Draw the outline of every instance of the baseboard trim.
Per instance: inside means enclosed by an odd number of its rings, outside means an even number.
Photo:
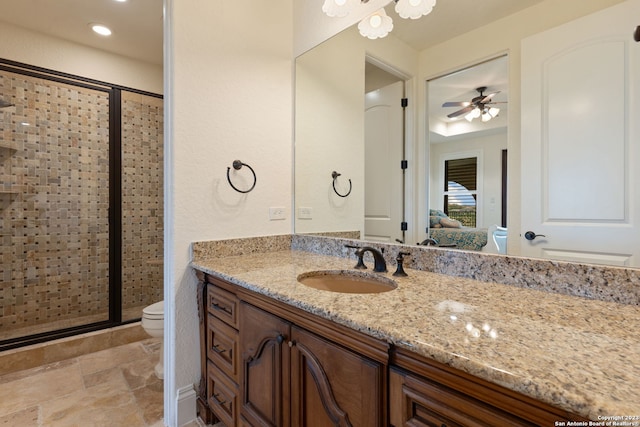
[[[193,385],[189,385],[178,389],[177,392],[176,405],[177,425],[180,426],[190,423],[196,420],[196,407],[197,395]]]

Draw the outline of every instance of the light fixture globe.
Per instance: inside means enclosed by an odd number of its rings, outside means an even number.
[[[399,16],[405,19],[417,19],[430,13],[435,5],[437,0],[397,0],[395,7],[395,11],[397,12]]]
[[[358,28],[361,35],[370,39],[384,38],[393,28],[393,20],[388,16],[383,8],[379,9],[379,10],[363,19],[358,25]]]
[[[322,7],[322,11],[329,17],[343,17],[349,14],[354,7],[354,5],[358,3],[358,0],[325,0]]]
[[[481,111],[478,107],[476,107],[466,115],[464,116],[466,120],[470,122],[474,120],[475,119],[480,117],[482,112]]]

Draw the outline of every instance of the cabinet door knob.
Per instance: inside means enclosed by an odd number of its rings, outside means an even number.
[[[279,334],[276,338],[276,340],[278,344],[282,344],[284,341],[285,337],[281,334]]]
[[[293,341],[290,341],[289,340],[288,345],[291,349],[295,344],[295,342]]]

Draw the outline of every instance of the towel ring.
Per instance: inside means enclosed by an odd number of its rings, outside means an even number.
[[[231,182],[230,175],[230,167],[227,167],[227,179],[229,183],[233,189],[240,193],[247,193],[253,190],[256,184],[257,180],[255,172],[252,167],[244,163],[239,160],[234,160],[232,165],[235,170],[240,170],[244,165],[250,170],[253,175],[254,182],[252,186],[247,190],[241,190],[234,186],[235,185]]]
[[[335,193],[339,196],[344,198],[350,195],[352,188],[352,183],[350,178],[349,180],[349,189],[347,193],[343,195],[338,192],[335,186],[336,181],[338,176],[341,176],[341,174],[335,171],[333,171],[331,177],[332,175],[333,181],[333,189]]]

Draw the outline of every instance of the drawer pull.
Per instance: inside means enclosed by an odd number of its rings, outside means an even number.
[[[225,306],[223,306],[215,302],[213,302],[212,305],[213,308],[217,310],[223,311],[229,314],[232,314],[232,310],[229,308]]]
[[[216,404],[220,405],[224,405],[226,402],[227,401],[222,401],[218,399],[219,394],[213,394],[213,396],[212,396]]]
[[[212,346],[212,350],[219,354],[223,353],[227,350],[223,348],[222,348],[217,344],[216,344]]]

